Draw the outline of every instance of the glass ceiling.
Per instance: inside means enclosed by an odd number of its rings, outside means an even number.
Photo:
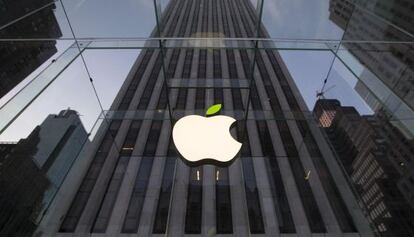
[[[16,141],[24,137],[49,114],[68,107],[75,109],[80,113],[82,122],[89,130],[104,112],[112,109],[111,104],[141,49],[146,48],[167,51],[174,48],[247,48],[251,55],[266,49],[274,49],[279,51],[310,111],[319,97],[341,99],[342,104],[356,107],[361,114],[372,114],[372,109],[355,88],[368,88],[377,101],[388,109],[391,120],[404,120],[402,127],[408,134],[413,133],[412,113],[414,105],[411,91],[403,93],[397,91],[399,79],[412,72],[412,65],[413,25],[384,11],[384,6],[392,7],[392,1],[370,0],[357,1],[339,0],[300,0],[296,1],[282,0],[253,1],[257,16],[256,29],[260,25],[266,27],[268,35],[258,35],[258,31],[250,33],[250,37],[231,38],[225,35],[208,32],[198,32],[186,38],[175,38],[160,34],[164,26],[161,17],[169,1],[151,0],[129,1],[67,0],[53,1],[45,0],[17,12],[2,15],[0,23],[0,48],[6,52],[17,48],[24,51],[39,45],[46,48],[50,55],[45,55],[20,77],[25,79],[0,99],[0,141]],[[380,75],[364,64],[364,57],[394,58],[395,70],[390,80],[386,73]],[[380,78],[375,85],[370,85],[372,77]],[[398,52],[410,52],[400,59]],[[171,88],[180,81],[169,81]],[[45,14],[47,21],[37,20]],[[6,54],[2,63],[8,60]],[[212,80],[209,87],[214,87]],[[360,22],[368,22],[365,26]]]
[[[407,3],[408,14],[398,14],[403,4],[395,0],[250,0],[255,7],[255,32],[242,32],[250,37],[230,37],[222,33],[199,31],[189,37],[171,37],[164,29],[163,14],[170,0],[130,0],[126,1],[108,0],[39,0],[31,6],[8,12],[7,5],[0,2],[0,79],[12,78],[19,83],[7,87],[0,83],[0,142],[16,142],[26,137],[51,114],[70,108],[77,111],[91,142],[102,125],[111,120],[123,119],[140,120],[175,120],[189,113],[204,115],[204,111],[182,110],[168,106],[166,110],[119,111],[112,104],[123,84],[135,67],[137,57],[143,49],[152,49],[167,54],[177,48],[228,49],[245,49],[255,68],[256,54],[264,53],[268,50],[278,50],[307,107],[299,111],[283,111],[283,115],[275,116],[271,110],[257,113],[250,107],[243,110],[224,109],[222,113],[231,115],[237,120],[261,119],[266,120],[303,120],[316,121],[312,111],[318,99],[338,99],[343,106],[353,106],[362,115],[372,115],[381,108],[385,112],[386,118],[411,141],[414,137],[414,35],[413,4]],[[184,88],[205,88],[207,93],[215,88],[226,90],[237,88],[242,91],[242,99],[248,102],[252,83],[252,76],[235,83],[227,78],[219,79],[211,78],[204,80],[202,84],[192,79],[168,78],[163,74],[165,84],[171,92]],[[258,27],[264,27],[268,34],[259,34]],[[304,134],[301,143],[312,136]],[[162,57],[162,68],[166,66]],[[80,154],[83,144],[78,147]]]

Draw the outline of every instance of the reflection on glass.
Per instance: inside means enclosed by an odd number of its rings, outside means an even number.
[[[12,101],[10,101],[1,107],[0,110],[1,117],[0,122],[0,131],[4,131],[4,130],[30,103],[32,103],[35,98],[39,96],[41,92],[47,88],[62,72],[64,70],[79,56],[79,49],[72,45],[61,55],[55,60],[44,70],[31,81],[14,96]]]
[[[388,119],[381,110],[374,115],[360,115],[353,106],[342,106],[338,100],[330,99],[317,100],[314,110],[315,115],[320,125],[326,132],[338,155],[339,160],[350,177],[351,181],[360,197],[359,204],[366,210],[370,220],[379,233],[406,236],[412,235],[414,230],[412,222],[414,215],[411,200],[408,195],[411,189],[409,180],[412,170],[408,165],[414,156],[414,144],[405,137]]]
[[[267,30],[268,33],[271,38],[298,39],[316,39],[337,40],[341,39],[344,31],[330,20],[330,1],[322,0],[309,1],[305,0],[298,0],[294,1],[284,0],[263,0],[263,10],[262,21]],[[343,0],[343,2],[348,2],[348,0]]]
[[[55,47],[56,41],[46,41],[42,42],[4,42],[0,43],[0,98],[7,94],[11,90],[22,81],[31,73],[34,71],[57,52],[56,45]]]
[[[408,2],[375,0],[357,2],[353,5],[344,0],[330,0],[330,17],[334,23],[345,30],[343,42],[338,52],[339,58],[359,80],[353,83],[354,95],[359,96],[372,112],[368,113],[360,110],[358,104],[350,104],[345,100],[319,100],[316,104],[314,111],[320,125],[326,132],[337,154],[340,162],[350,177],[350,181],[355,187],[355,191],[360,197],[359,204],[364,208],[369,219],[377,234],[381,236],[411,236],[414,232],[414,226],[412,222],[414,215],[414,207],[411,196],[413,183],[409,181],[413,174],[413,167],[407,164],[412,162],[414,147],[413,141],[414,135],[414,99],[413,95],[414,76],[412,60],[413,50],[413,42],[412,8],[413,4]],[[331,98],[339,98],[331,94]]]
[[[35,2],[24,0],[15,1],[5,0],[0,3],[0,8],[2,12],[0,19],[0,38],[5,39],[20,39],[24,38],[29,39],[56,39],[66,35],[66,26],[67,22],[65,18],[62,17],[60,10],[60,5],[51,0],[40,0]]]
[[[81,117],[76,123],[53,126],[46,133],[45,122],[77,115],[71,109],[54,117],[49,117],[24,140],[0,145],[0,194],[1,208],[7,215],[0,215],[0,235],[31,234],[38,224],[44,223],[39,232],[89,235],[93,232],[116,236],[120,232],[146,236],[152,233],[169,235],[198,234],[265,234],[270,236],[291,233],[301,235],[327,235],[347,233],[372,237],[371,228],[380,236],[413,236],[413,158],[414,117],[412,4],[405,1],[366,0],[357,2],[345,0],[288,1],[284,0],[150,0],[121,2],[110,0],[40,1],[12,11],[11,6],[23,5],[24,0],[2,0],[0,7],[0,38],[7,39],[0,48],[0,97],[7,93],[13,99],[0,108],[0,131],[9,126],[1,137],[17,136],[24,126],[19,120],[25,120],[30,126],[59,101],[69,105],[76,104]],[[239,158],[228,168],[204,166],[188,167],[176,159],[177,154],[168,136],[176,118],[189,114],[204,114],[206,106],[213,102],[225,105],[221,113],[240,119],[237,136],[243,145]],[[142,49],[134,62],[137,51],[125,65],[131,73],[117,74],[117,65],[103,62],[103,58],[92,51],[103,50]],[[76,149],[66,148],[73,142],[79,149],[82,139],[91,150],[82,154],[87,158],[73,172],[79,172],[76,179],[67,179],[71,188],[61,195],[56,195],[72,163],[76,163]],[[89,127],[91,118],[83,114],[101,112],[100,124],[90,145],[80,119]],[[81,40],[68,48],[57,60],[50,60],[60,46],[56,39],[81,37]],[[42,63],[44,70],[31,80],[29,74]],[[27,186],[33,198],[29,200],[20,189]],[[9,224],[9,216],[11,221],[21,218],[22,227]],[[24,169],[24,179],[15,176],[16,169]],[[115,63],[124,64],[117,56],[108,53]],[[99,79],[104,77],[113,82],[100,84]],[[166,40],[140,37],[172,37]],[[255,37],[262,37],[256,47]],[[315,105],[313,118],[309,110]],[[279,54],[278,49],[291,50]],[[263,21],[259,30],[257,20]],[[9,91],[18,91],[15,97]],[[356,202],[353,193],[360,197]],[[87,77],[79,76],[82,71]]]
[[[65,110],[56,115],[49,115],[40,125],[35,128],[27,138],[23,139],[16,143],[8,144],[0,144],[2,153],[0,159],[0,207],[2,214],[0,220],[0,234],[3,236],[28,236],[32,234],[49,206],[50,205],[83,146],[89,144],[88,135],[83,126],[76,111],[70,110]]]
[[[65,9],[70,23],[73,29],[75,37],[80,38],[129,38],[148,37],[152,32],[156,22],[153,0],[128,1],[120,2],[112,0],[106,1],[105,4],[96,0],[90,0],[86,1],[80,0],[62,0],[61,2]]]

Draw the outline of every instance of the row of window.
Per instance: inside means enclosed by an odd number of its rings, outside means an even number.
[[[276,120],[276,121],[283,144],[285,150],[291,167],[305,211],[312,232],[317,233],[321,233],[326,231],[322,218],[315,200],[315,198],[308,182],[304,178],[304,168],[301,162],[292,136],[289,128],[285,120]],[[260,74],[271,105],[272,109],[276,116],[284,115],[277,96],[275,92],[269,75],[265,67],[262,56],[258,55],[256,59]]]
[[[99,148],[83,182],[82,183],[62,224],[60,232],[73,232],[90,195],[111,146],[120,126],[121,121],[112,121],[108,130]],[[126,166],[129,160],[129,156],[132,152],[136,137],[138,133],[140,125],[140,121],[133,121],[120,152],[122,156],[118,159],[116,167],[113,174],[105,196],[103,199],[99,213],[94,223],[93,232],[103,232],[106,227],[112,206],[116,198],[117,191],[111,187],[118,187],[122,179],[117,172]],[[120,111],[128,108],[138,86],[139,82],[143,75],[153,54],[153,50],[148,50],[144,54],[143,59],[138,68],[130,85],[119,106]],[[153,68],[149,82],[146,87],[146,91],[152,91],[155,84],[155,80],[158,75],[161,64],[160,58],[157,58],[155,68]],[[144,94],[140,103],[140,108],[146,107],[148,103],[149,94]]]
[[[183,5],[184,1],[174,0],[172,0],[165,10],[165,13],[162,15],[157,17],[161,17],[160,26],[161,24],[161,30],[163,34],[167,37],[172,35],[171,26],[169,30],[170,31],[164,32],[164,28],[170,20],[170,22],[177,22],[178,17],[179,15],[178,14],[174,14],[174,16],[172,19],[171,16],[174,10],[174,6],[177,6],[176,10],[177,9],[181,9],[180,5],[181,6]]]
[[[140,98],[139,103],[137,107],[138,110],[142,110],[147,108],[149,103],[152,96],[153,90],[157,81],[158,76],[160,73],[162,67],[163,61],[162,54],[158,53],[157,57],[151,72],[148,78],[148,81],[142,94]]]
[[[152,168],[154,159],[155,152],[161,130],[162,125],[162,121],[158,120],[153,121],[151,126],[143,153],[144,157],[142,157],[140,162],[139,167],[133,188],[122,230],[122,233],[135,233],[137,232],[143,206],[147,189]]]
[[[118,106],[118,110],[127,110],[132,99],[133,98],[139,83],[145,71],[154,52],[153,50],[146,50],[143,57],[141,62],[134,76],[132,81],[129,85],[126,93],[121,101],[120,105]]]
[[[250,233],[255,234],[259,234],[264,233],[264,225],[263,221],[258,189],[253,163],[248,134],[243,130],[246,128],[238,124],[237,129],[237,134],[238,140],[245,141],[241,149],[241,155],[243,158],[241,159],[243,174],[244,185],[245,189],[247,209],[248,213],[249,225]]]
[[[198,16],[199,16],[201,0],[194,0],[196,1],[192,1],[195,5],[194,14],[190,30],[190,36],[191,38],[196,31],[197,33],[198,21]],[[185,25],[187,24],[182,24]]]
[[[121,121],[112,121],[94,158],[81,184],[77,193],[74,198],[70,207],[62,223],[60,230],[62,232],[73,232],[78,222],[95,184],[111,147],[113,143],[115,135],[116,135],[121,124]]]
[[[232,213],[231,202],[231,198],[228,168],[219,168],[217,167],[215,171],[216,177],[216,229],[217,233],[228,234],[233,233]],[[213,50],[213,68],[214,78],[222,78],[221,65],[221,61],[220,50],[215,49],[217,50]],[[223,103],[223,89],[217,87],[214,91],[214,104]],[[213,30],[217,30],[217,13],[213,13]],[[213,1],[213,12],[217,11],[216,7],[217,5],[215,1]]]
[[[187,190],[187,201],[185,221],[185,234],[201,234],[202,216],[202,203],[203,187],[202,189],[203,176],[202,172],[204,167],[200,167],[192,168],[190,169],[188,189]],[[193,20],[192,22],[190,36],[196,32],[198,27],[198,16],[203,9],[203,17],[204,19],[207,7],[200,8],[201,3],[205,1],[202,0],[195,1],[196,7]],[[198,63],[198,78],[205,78],[206,70],[206,50],[200,50],[199,60],[201,59],[202,61]],[[200,109],[204,108],[205,90],[203,89],[196,89],[196,95],[195,108]],[[188,59],[189,63],[184,63],[184,67],[183,71],[188,72],[188,76],[183,73],[182,78],[189,78],[192,67],[193,55],[193,49],[190,57],[186,55],[186,60]],[[203,26],[207,22],[201,22]]]
[[[280,232],[283,233],[295,233],[295,228],[290,210],[288,201],[285,192],[285,188],[282,179],[282,177],[278,163],[271,139],[266,121],[260,120],[262,121],[257,121],[257,125],[260,142],[262,148],[263,156],[266,157],[265,162],[266,162],[267,172],[270,178],[269,180],[275,207],[275,212],[278,216]]]
[[[174,177],[175,176],[176,158],[177,154],[174,146],[171,141],[169,145],[166,160],[164,168],[161,186],[154,222],[153,233],[161,234],[166,232],[168,220],[172,189]]]
[[[250,145],[248,135],[244,130],[245,128],[238,124],[237,129],[237,135],[238,139],[244,141],[241,152],[242,160],[241,158],[245,191],[250,233],[255,234],[260,234],[265,232],[263,219],[255,173],[253,163],[251,156]],[[226,55],[228,63],[229,77],[233,79],[241,78],[237,71],[236,61],[233,50],[226,50]],[[240,90],[233,88],[231,91],[233,102],[233,108],[237,110],[242,110],[244,107]],[[234,15],[230,13],[231,17],[228,17],[228,14],[223,14],[223,19],[224,31],[226,35],[230,35],[229,28],[229,22]],[[228,11],[229,5],[232,6],[227,1],[223,1],[220,8],[224,11]],[[234,29],[237,33],[239,25],[233,22]]]

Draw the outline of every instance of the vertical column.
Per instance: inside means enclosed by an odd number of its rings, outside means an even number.
[[[313,195],[318,208],[315,210],[308,208],[308,212],[320,212],[322,219],[318,222],[316,218],[312,220],[315,232],[324,232],[325,226],[328,232],[340,233],[341,232],[337,221],[335,215],[330,207],[329,202],[318,175],[318,172],[315,168],[303,137],[300,133],[297,126],[297,122],[295,121],[287,120],[287,125],[297,150],[297,154],[299,159],[298,163],[300,162],[303,169],[303,174],[308,170],[313,171],[315,175],[308,180],[306,185],[312,188],[308,191]],[[272,81],[273,86],[283,111],[289,111],[298,110],[289,105],[289,101],[284,95],[287,93],[286,88],[283,90],[278,82]],[[261,57],[263,63],[271,77],[276,77],[269,62],[266,54],[263,51]],[[295,97],[289,97],[289,100],[297,100]],[[290,101],[290,104],[297,102]],[[308,218],[310,218],[311,214],[308,214]]]
[[[76,229],[76,232],[83,233],[89,233],[101,202],[104,196],[104,193],[109,183],[110,179],[110,175],[115,167],[117,161],[119,156],[119,147],[113,146],[111,149],[99,175],[93,188],[90,193],[89,199],[84,199],[83,201],[87,200],[86,206],[84,206],[82,214],[79,219],[79,223]],[[140,79],[138,86],[133,98],[134,99],[130,98],[129,104],[129,108],[135,108],[142,94],[138,92],[144,88],[152,71],[152,68],[156,61],[158,57],[157,53],[154,54],[152,54],[151,59],[148,64],[148,67],[142,69],[141,73],[143,73]],[[128,131],[129,126],[131,121],[127,121],[123,120],[121,125],[116,134],[115,140],[114,144],[122,144],[125,137]]]
[[[248,208],[246,200],[246,195],[242,171],[242,159],[237,159],[228,169],[230,180],[229,180],[231,200],[233,230],[234,236],[248,236],[249,234]],[[221,37],[234,37],[234,29],[230,29],[227,17],[227,12],[223,0],[217,0],[217,13],[218,28]],[[222,78],[229,79],[229,70],[226,51],[224,48],[219,51],[220,59],[220,70]],[[231,91],[230,89],[223,89],[223,101],[226,109],[233,110],[233,101]]]
[[[183,163],[181,159],[177,159],[177,160],[173,192],[172,192],[169,222],[167,229],[167,236],[182,236],[184,232],[186,209],[184,208],[187,204],[188,179],[189,175],[189,168]],[[180,59],[177,65],[177,70],[175,73],[176,77],[185,78],[189,78],[189,70],[191,70],[191,66],[186,59],[186,56],[191,50],[180,50],[181,52]],[[180,109],[186,109],[186,96],[181,96],[188,93],[185,88],[179,88],[175,108]],[[178,36],[189,35],[191,31],[192,24],[188,24],[180,23],[180,31]],[[187,5],[191,5],[191,19],[193,19],[195,14],[198,14],[197,7],[197,1],[187,1]],[[193,22],[193,20],[188,22]]]

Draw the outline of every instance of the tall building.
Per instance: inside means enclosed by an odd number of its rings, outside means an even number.
[[[413,139],[414,123],[409,119],[414,113],[414,53],[412,44],[379,43],[374,45],[371,41],[380,42],[402,42],[411,41],[414,30],[413,11],[414,3],[408,1],[386,0],[362,1],[354,4],[346,0],[330,0],[330,19],[345,31],[343,37],[345,42],[341,45],[355,58],[357,62],[347,61],[348,65],[359,65],[364,68],[360,73],[357,68],[355,72],[360,79],[354,88],[374,111],[384,108],[393,117],[394,123],[409,139]],[[345,61],[351,58],[344,56]]]
[[[75,110],[65,110],[56,115],[50,115],[44,120],[42,124],[36,127],[27,138],[21,140],[15,144],[1,144],[3,157],[0,158],[0,208],[1,212],[0,219],[0,236],[31,236],[37,227],[58,191],[62,183],[77,157],[81,147],[88,142],[88,136]]]
[[[61,30],[54,14],[55,5],[49,0],[32,1],[28,0],[4,0],[0,2],[0,27],[7,26],[0,31],[0,38],[5,39],[18,39],[26,37],[33,38],[48,38],[55,39],[62,36]],[[57,52],[56,45],[56,40],[45,40],[41,41],[20,42],[16,41],[2,41],[0,44],[0,98],[6,94],[53,55]],[[18,18],[42,8],[43,9],[13,24],[5,26]]]
[[[276,236],[287,234],[294,236],[326,235],[333,236],[372,236],[371,230],[351,191],[326,141],[318,127],[302,113],[307,110],[304,102],[278,52],[273,50],[262,50],[257,53],[250,104],[247,104],[247,88],[243,86],[251,74],[252,53],[247,49],[168,48],[164,53],[154,49],[143,49],[118,94],[111,108],[118,115],[108,123],[104,123],[97,134],[92,156],[86,157],[88,170],[69,177],[72,181],[64,187],[77,189],[73,194],[68,193],[55,203],[60,208],[50,214],[41,225],[37,233],[47,236],[89,236],[94,234],[105,236],[163,236],[212,236],[216,235],[243,236],[257,235]],[[205,109],[216,103],[223,104],[224,112],[239,119],[232,133],[243,144],[239,157],[228,167],[218,167],[211,165],[189,167],[180,159],[171,139],[171,123],[167,109],[170,104],[174,120],[188,114],[204,114]],[[189,37],[197,35],[222,36],[228,38],[255,37],[255,11],[249,0],[171,0],[161,18],[162,35],[166,37]],[[163,62],[168,85],[180,85],[172,88],[163,83]],[[237,116],[247,110],[250,115],[246,121]],[[260,37],[269,37],[262,26]],[[216,86],[210,87],[212,80]],[[153,119],[147,117],[155,113]]]
[[[16,142],[0,142],[0,165],[5,158],[8,155],[12,152],[16,145]]]
[[[354,89],[361,97],[370,108],[374,111],[379,111],[381,107],[382,103],[380,101],[372,91],[369,87],[360,81],[358,81],[355,85]],[[383,96],[386,97],[387,95],[385,92]]]
[[[414,197],[412,178],[414,174],[412,164],[414,157],[414,140],[409,141],[388,121],[381,118],[381,113],[374,116],[362,116],[352,107],[344,107],[336,100],[320,100],[315,105],[314,112],[316,117],[322,120],[324,110],[330,111],[335,110],[335,115],[330,118],[330,126],[324,126],[325,121],[321,120],[320,126],[324,127],[333,146],[338,154],[338,157],[351,178],[352,182],[361,198],[358,202],[366,209],[369,219],[377,229],[379,236],[414,236],[414,230]]]

